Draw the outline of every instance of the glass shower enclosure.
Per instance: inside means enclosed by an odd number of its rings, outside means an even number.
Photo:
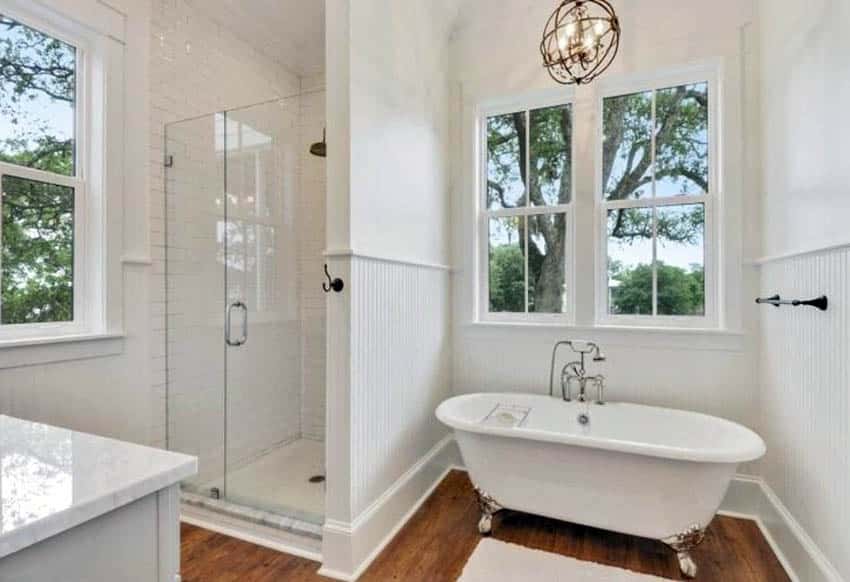
[[[298,128],[299,103],[296,97],[177,122],[166,126],[165,244],[167,411],[167,447],[199,457],[199,475],[183,483],[184,499],[220,501],[313,522],[322,522],[324,490],[323,444],[301,439],[300,420],[302,334],[299,305],[299,267],[297,222],[299,165],[303,155]]]

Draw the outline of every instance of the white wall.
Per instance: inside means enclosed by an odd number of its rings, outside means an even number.
[[[765,480],[825,555],[819,570],[797,573],[805,580],[828,580],[830,574],[850,580],[850,495],[850,456],[846,453],[850,435],[850,337],[849,238],[845,218],[850,208],[847,134],[850,130],[850,42],[845,27],[850,18],[850,4],[817,0],[809,3],[763,1],[759,3],[761,74],[764,243],[762,254],[770,258],[762,266],[761,295],[778,293],[787,298],[829,295],[830,308],[825,314],[809,308],[765,309],[762,316],[761,393],[761,426],[769,451],[762,465]],[[822,247],[840,245],[834,251]]]
[[[151,389],[149,316],[150,290],[146,225],[144,219],[147,190],[147,100],[144,94],[147,83],[148,3],[122,0],[107,0],[96,6],[84,0],[75,3],[46,0],[45,5],[54,8],[67,18],[98,18],[98,24],[116,20],[123,31],[114,34],[109,43],[123,48],[125,68],[135,73],[126,79],[124,108],[130,112],[125,121],[125,148],[127,159],[122,190],[109,190],[107,207],[124,207],[124,220],[109,224],[110,240],[115,240],[122,248],[116,249],[124,258],[116,276],[123,280],[123,340],[118,341],[118,354],[98,358],[62,361],[61,357],[72,358],[80,346],[61,345],[48,348],[61,359],[55,363],[0,369],[0,413],[142,443],[157,442],[158,432],[154,427],[161,400]],[[102,19],[104,10],[109,18]]]
[[[447,199],[442,194],[447,178],[445,163],[447,87],[443,79],[446,73],[447,59],[442,43],[447,34],[447,22],[434,23],[436,18],[446,20],[441,3],[368,1],[352,4],[351,45],[351,91],[350,96],[352,145],[351,156],[351,247],[360,252],[442,264],[448,262],[450,234],[446,218],[448,211]]]
[[[619,53],[605,80],[616,80],[618,75],[646,73],[717,59],[722,67],[724,131],[724,219],[722,276],[728,333],[678,333],[604,330],[593,328],[594,239],[592,220],[576,224],[576,327],[541,328],[473,323],[475,294],[474,259],[477,251],[472,229],[475,223],[474,146],[474,106],[481,101],[557,87],[540,63],[539,38],[552,6],[546,3],[506,0],[468,2],[452,39],[452,77],[456,84],[452,135],[455,146],[453,175],[454,295],[454,352],[453,385],[456,393],[490,390],[518,390],[541,393],[548,391],[549,360],[553,343],[558,339],[583,338],[598,340],[608,354],[608,362],[592,368],[607,375],[609,399],[650,403],[718,414],[754,426],[757,420],[756,335],[756,310],[749,307],[756,292],[756,274],[742,267],[742,256],[758,243],[758,230],[742,225],[757,222],[757,205],[753,204],[748,175],[749,151],[757,146],[753,140],[745,140],[743,129],[750,90],[749,49],[745,42],[747,26],[752,18],[752,3],[733,0],[707,3],[672,0],[642,0],[638,2],[614,2],[624,30]],[[583,211],[594,205],[594,134],[576,129],[574,156],[577,207]],[[574,117],[594,121],[596,113],[596,85],[576,88]],[[596,127],[585,122],[583,128]]]
[[[323,573],[348,576],[355,572],[437,476],[420,470],[446,432],[432,415],[436,405],[450,393],[450,275],[444,265],[448,259],[448,39],[451,11],[430,1],[336,0],[327,5],[329,158],[328,163],[328,239],[331,273],[346,278],[346,291],[329,297],[328,334],[328,500],[323,549]]]
[[[764,255],[770,256],[806,249],[814,249],[847,241],[847,227],[844,217],[850,206],[847,189],[850,178],[847,135],[850,119],[847,104],[850,93],[850,55],[846,24],[850,18],[850,4],[840,1],[816,0],[805,3],[786,1],[760,3],[759,19],[762,27],[761,74],[763,99],[764,219]]]

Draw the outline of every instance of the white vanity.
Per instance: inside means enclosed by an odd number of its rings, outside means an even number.
[[[100,581],[145,582],[179,582],[179,482],[197,472],[197,458],[0,415],[0,582],[96,582]]]

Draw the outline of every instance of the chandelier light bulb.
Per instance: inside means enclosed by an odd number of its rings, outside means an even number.
[[[605,26],[603,22],[601,21],[597,21],[594,25],[594,31],[596,35],[601,37],[605,31]]]

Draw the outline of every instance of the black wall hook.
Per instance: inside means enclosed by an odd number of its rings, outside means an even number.
[[[777,294],[772,296],[764,298],[758,298],[754,301],[759,304],[769,304],[778,307],[781,305],[802,306],[801,305],[814,307],[822,311],[826,311],[828,307],[828,299],[825,295],[809,300],[801,300],[797,299],[791,300],[782,300],[780,295]]]
[[[338,278],[331,278],[331,274],[330,276],[327,263],[324,266],[324,271],[327,278],[327,283],[323,283],[322,287],[325,293],[328,293],[332,290],[337,293],[341,292],[344,288],[344,283],[342,279]]]

